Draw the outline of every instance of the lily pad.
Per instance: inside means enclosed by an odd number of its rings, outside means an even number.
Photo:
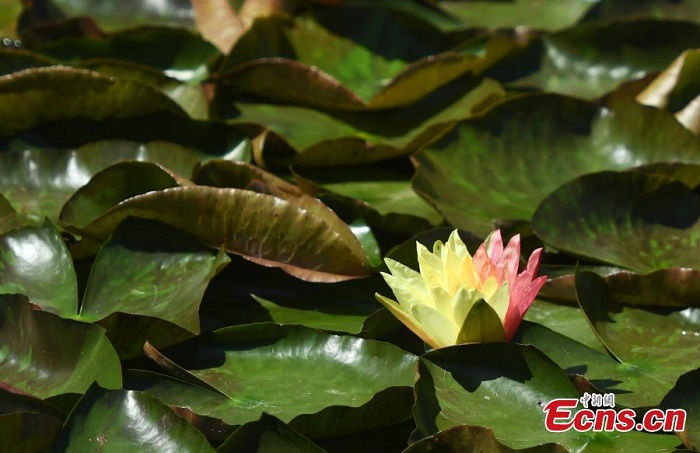
[[[115,163],[126,160],[158,162],[164,166],[182,175],[189,175],[197,161],[197,156],[191,151],[173,143],[161,142],[142,143],[116,140],[108,140],[87,144],[74,149],[53,149],[29,148],[18,151],[0,153],[0,192],[7,197],[22,218],[34,223],[42,222],[45,216],[56,221],[64,204],[74,192],[87,183],[93,175]]]
[[[697,350],[700,339],[699,316],[697,308],[662,310],[647,310],[634,307],[624,307],[612,299],[605,281],[598,275],[588,272],[578,272],[576,276],[576,288],[579,303],[594,330],[611,353],[618,357],[630,374],[635,374],[647,380],[647,385],[637,387],[638,395],[627,395],[628,401],[634,398],[635,406],[655,406],[673,386],[676,380],[691,367],[700,366],[700,355]]]
[[[184,115],[180,107],[172,100],[151,87],[134,82],[109,78],[93,71],[64,67],[41,67],[24,70],[0,77],[0,137],[6,137],[38,125],[54,121],[80,118],[94,120],[101,120],[109,118],[124,118],[164,112],[168,112]]]
[[[122,223],[97,255],[90,274],[79,316],[81,320],[93,322],[102,319],[115,312],[149,316],[165,320],[197,334],[200,330],[198,311],[200,303],[207,285],[217,272],[228,263],[229,259],[222,250],[218,253],[200,244],[195,237],[152,221],[130,218]]]
[[[71,256],[60,234],[50,222],[46,221],[41,227],[26,227],[9,232],[0,237],[0,294],[22,294],[28,297],[31,302],[42,310],[52,312],[66,318],[75,314],[78,308],[78,293],[76,277]]]
[[[636,97],[638,101],[647,105],[653,105],[673,112],[678,120],[697,135],[700,134],[700,93],[700,85],[697,81],[700,76],[700,49],[692,49],[684,52],[663,72],[656,78]]]
[[[463,21],[466,26],[477,27],[512,28],[520,26],[534,29],[549,30],[556,30],[566,28],[576,24],[592,6],[593,2],[582,0],[547,0],[534,3],[527,0],[517,0],[504,2],[500,0],[449,0],[438,3],[440,8]]]
[[[31,68],[43,66],[48,66],[56,64],[55,60],[21,49],[8,49],[0,47],[0,76],[9,74],[18,71]]]
[[[286,424],[304,414],[315,414],[325,409],[337,406],[361,410],[378,392],[394,387],[411,387],[416,357],[390,344],[348,336],[337,336],[301,327],[281,326],[270,323],[262,323],[222,329],[166,350],[165,354],[186,370],[197,381],[201,381],[221,393],[220,397],[211,396],[206,407],[201,405],[202,399],[189,403],[195,412],[222,419],[229,424],[240,424],[258,419],[263,412],[272,413]],[[170,392],[159,391],[160,396],[171,399],[178,397]],[[284,405],[280,399],[280,395],[284,395]],[[182,373],[176,365],[176,374]],[[381,424],[392,422],[384,419]],[[150,388],[152,394],[158,389]]]
[[[693,0],[600,0],[590,9],[584,21],[607,21],[615,19],[630,18],[638,18],[649,17],[659,19],[672,19],[688,21],[700,22],[700,4]]]
[[[618,432],[582,433],[573,430],[555,433],[545,430],[543,406],[556,397],[578,399],[579,393],[563,370],[533,346],[502,343],[460,345],[431,351],[420,359],[419,372],[420,376],[416,384],[417,401],[414,410],[418,435],[425,436],[460,425],[490,426],[497,441],[510,448],[519,449],[537,446],[547,443],[556,443],[570,450],[583,451],[631,451],[648,448],[671,449],[678,443],[673,437],[634,432],[622,433]]]
[[[459,53],[445,53],[451,46],[450,38],[417,17],[398,11],[344,5],[299,16],[293,20],[280,16],[258,18],[251,27],[238,41],[222,64],[221,71],[227,71],[224,80],[237,88],[278,99],[334,108],[358,109],[366,106],[380,108],[395,107],[413,102],[468,71],[479,71],[512,47],[503,38],[487,57],[481,58]],[[307,96],[303,87],[311,83],[319,87],[312,97]],[[273,81],[282,78],[292,84],[281,86]],[[356,23],[363,23],[364,27],[356,28]]]
[[[121,451],[137,449],[144,452],[161,452],[174,449],[181,451],[214,452],[206,438],[198,431],[169,408],[153,397],[144,393],[126,390],[105,390],[94,385],[80,400],[71,414],[58,437],[55,448],[67,451],[83,451],[95,449],[109,451]]]
[[[108,388],[117,388],[121,386],[121,368],[118,357],[106,337],[103,329],[98,326],[60,318],[53,314],[33,309],[25,297],[18,295],[0,295],[0,317],[4,319],[0,334],[0,381],[9,383],[15,387],[41,398],[45,398],[66,393],[84,393],[94,381]],[[101,366],[95,367],[96,362]]]
[[[181,0],[168,0],[156,2],[145,2],[137,0],[127,0],[117,4],[108,2],[95,2],[87,0],[52,0],[67,16],[88,15],[96,19],[102,29],[110,31],[122,28],[131,28],[139,25],[152,24],[166,25],[178,27],[194,28],[194,13],[190,2]]]
[[[300,453],[321,453],[326,451],[319,447],[302,435],[295,431],[275,417],[263,412],[259,420],[250,422],[242,426],[221,445],[216,451],[220,453],[246,451],[267,452],[271,453],[279,451],[292,451]]]
[[[61,218],[62,223],[68,228],[81,234],[98,239],[105,239],[125,217],[134,216],[155,220],[191,233],[207,244],[217,248],[223,245],[228,252],[236,253],[266,265],[278,267],[300,278],[317,281],[334,281],[368,275],[369,267],[365,253],[350,229],[327,208],[313,199],[306,197],[287,200],[242,189],[224,189],[201,186],[191,186],[155,191],[132,197],[118,204],[90,222],[73,223],[72,217],[68,215]],[[323,262],[317,261],[319,256],[325,257]],[[190,213],[187,217],[182,217],[183,212]],[[277,218],[276,222],[270,222],[269,218]]]
[[[479,426],[458,425],[416,442],[406,449],[403,453],[430,453],[434,452],[447,453],[455,453],[467,451],[488,451],[496,453],[513,453],[517,452],[538,453],[565,453],[569,450],[557,444],[552,443],[518,450],[514,450],[503,445],[496,439],[491,429]]]
[[[628,102],[602,107],[584,101],[552,94],[543,94],[520,97],[498,104],[481,116],[452,124],[439,140],[434,141],[413,157],[416,167],[414,189],[438,209],[453,226],[469,230],[484,236],[493,229],[493,221],[499,219],[529,220],[540,202],[554,189],[580,175],[608,169],[620,170],[647,163],[665,161],[698,162],[699,140],[680,125],[670,113]]]
[[[191,82],[201,82],[209,76],[208,66],[209,62],[220,55],[217,49],[198,35],[180,28],[162,27],[141,27],[116,33],[100,39],[88,38],[65,38],[34,47],[35,52],[49,56],[62,62],[72,64],[85,60],[97,58],[110,58],[142,64],[156,69],[177,80]]]
[[[700,417],[700,394],[697,388],[697,383],[700,376],[700,369],[695,369],[682,375],[678,380],[675,385],[663,399],[658,407],[663,410],[671,410],[682,409],[686,411],[685,426],[683,430],[676,433],[681,439],[687,448],[691,450],[696,450],[700,444]]]
[[[645,20],[593,23],[581,25],[543,36],[540,41],[534,41],[528,51],[517,57],[514,67],[519,76],[512,86],[520,88],[536,88],[544,91],[560,93],[589,99],[593,99],[611,91],[624,82],[640,78],[650,73],[664,70],[678,55],[687,49],[700,47],[700,24],[687,22],[654,20]],[[539,64],[533,70],[532,53],[540,53]],[[654,36],[654,40],[648,40],[649,36]]]
[[[640,273],[647,273],[666,268],[685,267],[700,269],[700,262],[694,248],[700,236],[698,221],[700,214],[700,197],[684,184],[662,176],[632,172],[603,172],[583,176],[560,187],[542,202],[533,216],[533,230],[547,244],[562,250],[625,267]]]
[[[55,438],[62,425],[62,420],[48,414],[27,412],[14,412],[0,415],[0,448],[4,451],[50,451],[54,443]]]
[[[409,107],[386,112],[369,112],[360,114],[355,112],[329,113],[300,107],[237,103],[236,107],[241,114],[232,123],[237,124],[253,123],[266,127],[281,141],[282,146],[262,147],[262,157],[257,161],[269,165],[292,165],[301,167],[337,166],[373,162],[410,153],[429,139],[419,135],[431,126],[456,119],[468,117],[503,97],[504,93],[498,82],[488,79],[479,83],[474,80],[461,80],[440,90],[422,101]]]

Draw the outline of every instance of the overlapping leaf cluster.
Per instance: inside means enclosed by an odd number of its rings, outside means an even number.
[[[700,8],[696,0],[416,1],[37,1],[0,0],[0,411],[0,451],[65,451],[396,451],[622,451],[698,449],[700,391],[700,243]],[[374,300],[375,292],[388,293],[378,273],[385,255],[415,268],[415,240],[431,245],[458,227],[471,247],[495,227],[523,235],[524,254],[544,244],[547,283],[512,343],[467,344],[429,351]],[[614,392],[619,407],[687,409],[687,430],[676,434],[547,432],[541,405],[554,398],[577,397],[583,392]]]

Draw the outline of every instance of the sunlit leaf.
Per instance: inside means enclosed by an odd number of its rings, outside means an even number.
[[[581,256],[585,256],[643,273],[674,267],[688,267],[700,269],[700,262],[693,248],[700,237],[698,221],[700,214],[700,197],[684,184],[662,176],[633,172],[602,172],[583,176],[560,187],[542,202],[533,216],[533,230],[546,244]]]
[[[601,107],[581,100],[555,95],[534,95],[520,97],[497,105],[481,116],[456,123],[439,139],[414,156],[417,168],[413,188],[437,208],[453,226],[469,230],[484,236],[493,229],[495,219],[529,220],[539,203],[552,191],[562,184],[582,174],[608,169],[619,170],[651,162],[666,161],[698,162],[700,141],[680,125],[669,113],[630,102]],[[573,221],[574,217],[561,217]]]
[[[12,231],[0,236],[0,294],[22,294],[27,296],[32,303],[45,311],[49,311],[64,317],[70,317],[76,314],[78,306],[78,295],[77,282],[72,260],[65,243],[53,224],[47,221],[40,227],[26,227]]]
[[[258,419],[262,412],[272,413],[286,423],[304,414],[315,414],[332,407],[339,406],[349,411],[363,411],[363,406],[371,402],[376,393],[394,387],[412,386],[416,357],[390,344],[348,336],[336,336],[305,328],[265,323],[222,329],[165,351],[166,355],[197,378],[227,396],[210,399],[208,407],[199,405],[197,400],[190,403],[195,412],[222,419],[230,424],[239,424]],[[157,388],[147,390],[167,403],[178,396]],[[405,415],[410,406],[410,395],[406,405],[397,405],[396,410]],[[366,417],[379,425],[388,424],[393,420],[375,420],[370,411]],[[374,411],[388,403],[385,397],[374,403]],[[279,395],[284,395],[283,405]]]
[[[126,160],[158,162],[162,165],[188,177],[197,161],[196,155],[191,151],[173,143],[161,142],[142,143],[116,140],[109,140],[87,144],[74,149],[27,148],[22,150],[0,153],[0,192],[10,201],[21,217],[35,223],[43,222],[44,216],[56,220],[64,204],[74,192],[87,183],[93,175],[115,163]]]
[[[118,390],[105,390],[94,385],[81,399],[66,422],[56,442],[56,448],[67,451],[83,451],[96,449],[107,451],[122,451],[135,449],[145,452],[182,451],[213,452],[214,450],[203,435],[169,408],[150,395],[136,391]]]
[[[327,208],[313,199],[303,197],[287,200],[242,189],[224,189],[201,186],[191,186],[155,191],[129,198],[88,223],[81,221],[76,224],[72,215],[67,214],[60,219],[68,227],[90,237],[106,238],[125,217],[134,216],[155,220],[191,233],[209,245],[217,248],[223,245],[227,251],[239,254],[270,266],[280,267],[298,277],[309,280],[330,281],[367,275],[369,268],[364,251],[348,227]],[[324,257],[323,263],[318,261],[319,255]],[[182,217],[183,212],[190,213],[187,217]],[[269,218],[277,218],[276,222],[270,222]]]
[[[26,129],[45,123],[58,120],[77,119],[103,120],[109,118],[124,118],[161,112],[184,113],[175,102],[151,87],[130,81],[111,79],[92,71],[63,67],[44,67],[28,69],[0,77],[0,137],[6,137]]]
[[[83,393],[95,381],[108,388],[118,388],[121,384],[121,368],[116,353],[105,336],[103,329],[98,326],[60,318],[53,314],[33,309],[24,296],[10,295],[1,295],[0,300],[0,317],[3,321],[0,333],[0,380],[41,398],[68,393]]]
[[[222,250],[218,253],[200,244],[195,237],[151,221],[130,218],[122,223],[98,254],[93,265],[80,312],[80,319],[94,322],[116,312],[155,317],[168,321],[195,333],[200,331],[198,308],[209,280],[230,260]]]

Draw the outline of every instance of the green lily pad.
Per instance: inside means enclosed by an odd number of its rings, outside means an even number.
[[[636,98],[639,102],[664,108],[675,113],[676,118],[685,126],[696,134],[700,134],[700,85],[697,81],[700,76],[700,49],[694,49],[683,52],[669,67],[650,83]]]
[[[4,37],[15,38],[17,37],[16,32],[16,20],[22,10],[22,6],[20,2],[16,2],[12,0],[0,0],[0,4],[3,8],[0,8],[0,36]]]
[[[310,167],[350,165],[381,160],[410,153],[425,142],[429,137],[421,137],[421,133],[431,126],[456,119],[468,117],[503,97],[504,93],[498,82],[488,79],[478,83],[474,81],[461,81],[447,86],[420,102],[409,107],[386,112],[349,112],[333,114],[301,107],[237,103],[236,107],[241,114],[232,123],[237,124],[254,123],[268,128],[283,145],[263,147],[260,162],[271,165]]]
[[[66,451],[82,451],[95,450],[113,452],[137,449],[144,452],[183,451],[214,452],[206,438],[186,421],[181,418],[170,408],[148,394],[127,390],[104,390],[94,385],[81,399],[72,412],[58,437],[55,448]]]
[[[644,20],[584,24],[548,35],[531,44],[530,51],[518,56],[514,67],[519,76],[512,86],[522,88],[532,88],[590,99],[596,98],[611,91],[624,82],[640,78],[650,73],[664,70],[679,54],[687,49],[700,47],[700,25],[688,22]],[[533,53],[539,53],[539,61],[533,71]],[[649,40],[649,36],[654,36],[654,40]]]
[[[698,308],[663,310],[647,310],[634,307],[624,307],[611,298],[606,282],[598,275],[588,272],[578,272],[576,276],[576,287],[579,304],[599,337],[611,353],[618,357],[631,377],[637,375],[640,380],[645,378],[646,384],[636,386],[637,395],[625,395],[628,401],[633,399],[636,406],[649,406],[657,404],[661,399],[673,386],[676,380],[691,367],[700,366],[700,355],[697,350],[700,339]]]
[[[55,439],[63,424],[62,420],[48,414],[27,412],[15,412],[0,415],[0,448],[4,451],[50,451]]]
[[[279,267],[300,278],[317,281],[332,281],[368,275],[369,267],[365,254],[359,242],[347,226],[326,207],[316,200],[306,197],[287,200],[242,189],[224,189],[201,186],[190,186],[154,191],[125,200],[88,223],[73,224],[70,216],[61,217],[61,221],[67,228],[89,237],[105,239],[125,217],[134,216],[155,220],[191,233],[207,244],[217,248],[223,245],[228,251],[271,266]],[[324,260],[319,263],[318,256],[323,256]],[[182,217],[183,212],[190,213],[187,217]],[[276,222],[270,222],[269,218],[276,218]]]
[[[76,277],[71,256],[60,234],[50,222],[46,221],[41,227],[26,227],[9,232],[0,237],[0,294],[22,294],[28,297],[31,302],[42,310],[52,312],[64,317],[74,315],[78,308],[78,293]]]
[[[173,100],[193,119],[208,120],[208,103],[202,84],[188,83],[167,76],[162,72],[149,66],[122,60],[99,58],[86,60],[75,65],[79,67],[98,72],[112,77],[134,81],[154,86]]]
[[[0,334],[0,381],[6,382],[19,389],[42,398],[68,393],[84,393],[94,381],[108,388],[118,388],[121,384],[121,368],[117,355],[105,336],[103,329],[98,326],[60,318],[53,314],[32,309],[24,296],[16,295],[0,295],[0,317],[4,320]]]
[[[458,425],[416,442],[402,453],[430,453],[434,452],[445,453],[457,453],[467,451],[487,451],[497,453],[513,453],[517,452],[538,453],[567,453],[566,449],[559,445],[552,443],[518,450],[514,450],[503,445],[496,439],[491,429],[479,426]]]
[[[665,161],[698,162],[699,140],[680,125],[670,113],[628,102],[602,107],[583,101],[557,95],[545,94],[519,97],[497,105],[480,117],[454,123],[440,139],[430,144],[413,157],[417,168],[413,188],[438,209],[452,225],[484,236],[493,229],[493,221],[499,219],[529,220],[539,203],[554,189],[580,175],[608,169],[620,170],[647,163]]]
[[[86,225],[109,209],[123,201],[138,195],[174,187],[192,184],[161,166],[152,162],[123,161],[114,164],[95,174],[88,183],[79,188],[64,205],[60,215],[61,221],[69,224]]]
[[[414,55],[415,61],[399,63],[401,52],[383,49],[374,54],[371,45],[367,48],[325,31],[313,22],[302,17],[293,24],[279,17],[260,18],[248,32],[251,36],[243,36],[239,44],[250,52],[251,41],[264,42],[270,35],[279,36],[281,47],[292,46],[291,50],[268,49],[263,55],[251,61],[244,61],[252,55],[236,58],[236,46],[229,57],[230,61],[224,61],[221,75],[217,79],[225,90],[231,94],[246,93],[256,95],[268,100],[334,110],[390,109],[409,105],[423,98],[440,87],[463,75],[481,73],[511,51],[514,46],[513,40],[498,34],[484,38],[479,42],[472,45],[481,49],[473,54],[452,51]],[[378,22],[370,26],[387,34],[387,26],[379,23],[384,20],[377,17],[385,14],[381,9],[370,9],[364,20]],[[299,48],[308,42],[323,42],[333,51],[326,55],[319,55],[320,47],[316,44],[313,50]],[[300,34],[299,42],[285,43],[284,35]],[[331,22],[336,22],[348,11],[333,11]],[[384,63],[386,52],[394,58],[386,68]],[[383,37],[385,43],[391,42],[391,37]],[[421,32],[416,29],[411,36]],[[277,83],[282,79],[286,84]],[[413,49],[404,49],[410,53]]]
[[[647,273],[661,269],[677,267],[688,267],[700,269],[700,263],[694,249],[700,235],[697,218],[700,213],[700,197],[682,183],[657,175],[634,172],[602,172],[583,176],[560,187],[542,202],[533,216],[533,230],[547,244],[562,250],[625,267],[640,273]],[[611,189],[616,194],[610,198]]]
[[[694,0],[600,0],[590,9],[585,19],[587,21],[608,21],[613,19],[649,17],[659,19],[672,19],[688,21],[700,22],[700,5]]]
[[[98,58],[110,58],[137,63],[154,68],[177,80],[192,82],[201,82],[209,76],[208,63],[220,55],[217,49],[198,35],[180,28],[162,27],[141,27],[135,29],[118,32],[102,39],[86,38],[66,38],[35,46],[34,51],[51,57],[63,62],[72,64],[84,60]]]
[[[44,67],[24,70],[0,77],[0,137],[6,137],[41,124],[59,120],[76,119],[104,120],[110,118],[123,118],[165,112],[184,115],[180,107],[172,100],[151,87],[134,82],[109,78],[93,71],[64,67]]]
[[[211,329],[232,325],[271,321],[281,324],[295,324],[335,332],[359,334],[369,327],[370,318],[382,307],[372,296],[385,285],[379,275],[334,283],[318,284],[297,279],[278,269],[261,266],[236,256],[232,256],[232,263],[221,272],[211,283],[208,289],[200,312]]]
[[[331,168],[313,169],[306,169],[294,175],[296,179],[302,178],[307,179],[306,184],[317,184],[319,189],[328,191],[363,202],[380,216],[387,216],[391,214],[400,214],[420,217],[425,219],[433,225],[439,224],[442,218],[430,205],[414,192],[410,180],[411,174],[406,174],[399,165],[392,165],[379,162],[369,165],[348,166],[340,169]]]
[[[555,398],[578,398],[579,394],[567,375],[554,362],[533,346],[502,343],[489,343],[453,346],[432,351],[421,357],[419,368],[420,376],[416,384],[417,401],[414,410],[418,434],[424,436],[465,424],[491,427],[497,441],[510,448],[519,449],[537,446],[547,443],[555,443],[576,451],[637,451],[650,448],[671,449],[678,443],[673,437],[635,432],[605,432],[595,433],[570,431],[555,433],[545,430],[543,406]]]
[[[542,325],[560,334],[575,340],[600,353],[606,353],[605,347],[601,343],[595,333],[591,328],[585,316],[578,306],[569,306],[536,299],[527,312],[524,318],[525,320]],[[575,291],[574,293],[574,304],[575,302]]]
[[[0,76],[9,74],[18,71],[31,68],[43,66],[48,66],[56,64],[55,60],[21,49],[8,49],[0,47]]]
[[[520,26],[536,29],[547,30],[556,30],[566,28],[576,24],[592,6],[593,2],[582,0],[547,0],[534,3],[527,0],[518,0],[504,2],[500,0],[484,0],[462,1],[449,0],[438,3],[440,8],[463,21],[466,26],[476,27],[513,28]]]
[[[167,0],[156,3],[152,3],[135,0],[128,0],[116,4],[108,2],[94,2],[86,0],[52,0],[67,16],[88,15],[96,19],[102,29],[108,31],[124,28],[129,28],[146,24],[151,25],[155,24],[179,27],[194,28],[194,12],[190,3],[178,0]]]
[[[687,449],[695,451],[700,445],[700,408],[700,393],[698,392],[697,383],[700,376],[700,369],[695,369],[682,375],[678,380],[675,385],[663,399],[659,405],[659,409],[668,410],[682,409],[686,411],[685,428],[681,431],[675,433],[681,438]]]
[[[321,453],[326,451],[319,447],[302,435],[295,431],[275,417],[263,412],[259,420],[244,424],[217,449],[218,453],[248,451],[264,452],[272,453],[282,451],[293,451],[299,453]]]
[[[240,38],[222,64],[221,71],[234,70],[227,73],[225,80],[234,85],[275,98],[299,101],[332,108],[361,108],[366,105],[386,108],[411,103],[438,87],[471,70],[484,66],[483,60],[458,53],[434,56],[448,50],[451,46],[450,38],[419,18],[399,11],[359,7],[350,5],[318,10],[311,14],[301,15],[292,20],[282,16],[271,16],[257,19],[246,33]],[[312,98],[303,93],[303,86],[310,82],[320,87],[320,96]],[[282,77],[292,85],[283,87],[272,81]],[[400,84],[411,84],[412,90],[401,89]],[[357,28],[356,23],[364,23],[363,27]],[[416,85],[418,78],[423,82]]]
[[[196,334],[200,332],[198,309],[207,285],[217,272],[229,262],[227,255],[221,251],[217,253],[199,243],[195,237],[152,221],[130,218],[121,223],[110,239],[99,252],[92,267],[79,316],[81,320],[92,322],[102,319],[115,312],[119,312],[159,318],[184,328]]]
[[[155,161],[180,174],[188,176],[197,161],[197,156],[191,151],[173,143],[161,142],[142,143],[117,140],[107,140],[92,143],[73,149],[28,148],[23,150],[0,153],[0,192],[6,197],[19,213],[20,217],[34,223],[42,222],[45,216],[56,221],[63,206],[73,193],[87,183],[93,175],[113,164],[124,160]]]
[[[166,350],[165,354],[187,370],[192,377],[221,392],[225,397],[207,408],[199,406],[199,401],[191,401],[190,406],[198,413],[222,419],[229,424],[240,424],[258,419],[262,412],[272,413],[286,424],[304,414],[316,414],[334,406],[361,409],[379,392],[394,387],[408,387],[412,385],[416,357],[390,344],[348,336],[337,336],[306,328],[263,323],[222,329]],[[387,404],[392,398],[382,398],[374,410]],[[380,425],[390,423],[397,420],[380,420]],[[409,400],[403,410],[410,411],[410,395]]]

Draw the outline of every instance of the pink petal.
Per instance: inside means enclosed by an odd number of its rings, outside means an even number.
[[[500,230],[495,230],[487,239],[487,253],[493,262],[498,262],[504,249],[503,242]]]
[[[511,238],[502,255],[500,260],[499,267],[507,272],[506,276],[509,287],[513,287],[514,280],[517,274],[520,258],[520,250],[521,246],[520,235],[517,234]],[[500,283],[504,280],[502,274],[501,276]]]
[[[517,330],[525,314],[536,297],[541,288],[547,280],[547,276],[541,276],[526,285],[521,285],[517,295],[511,292],[511,302],[507,311],[504,326],[506,341],[510,340]],[[514,295],[517,299],[513,299]]]

